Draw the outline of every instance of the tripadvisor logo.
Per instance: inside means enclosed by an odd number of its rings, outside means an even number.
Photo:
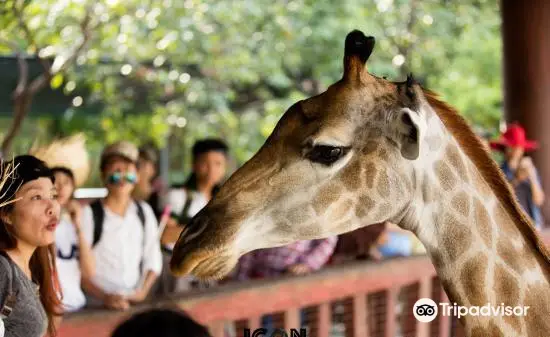
[[[528,312],[529,306],[507,306],[503,303],[499,306],[493,306],[489,303],[483,306],[469,306],[471,307],[460,306],[455,303],[439,303],[439,306],[432,300],[428,298],[422,298],[417,301],[413,307],[413,313],[416,319],[421,322],[431,322],[437,317],[438,313],[444,316],[454,316],[458,318],[465,316],[526,316]]]

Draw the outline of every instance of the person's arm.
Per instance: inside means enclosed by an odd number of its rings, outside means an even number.
[[[323,239],[315,240],[312,244],[311,249],[306,252],[298,259],[298,263],[299,267],[296,271],[299,273],[311,271],[320,269],[329,259],[334,251],[338,238],[335,236]],[[297,268],[291,268],[291,272]]]
[[[543,190],[542,189],[539,177],[537,172],[534,168],[533,171],[530,175],[530,180],[529,178],[532,195],[532,199],[534,204],[539,207],[544,203],[545,199],[545,195]]]
[[[135,303],[143,301],[147,296],[154,283],[162,271],[162,255],[158,238],[158,226],[156,218],[150,206],[145,203],[141,203],[144,211],[146,221],[145,224],[145,244],[143,254],[143,270],[145,277],[138,289],[136,289],[135,293],[129,296],[128,300]]]

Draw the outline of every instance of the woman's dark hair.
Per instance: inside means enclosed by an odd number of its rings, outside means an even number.
[[[219,152],[227,156],[229,150],[227,145],[222,140],[211,138],[200,140],[193,145],[192,151],[193,161],[194,162],[203,154],[214,151]],[[197,178],[194,172],[190,174],[190,175],[184,184],[184,187],[190,190],[197,190]],[[217,193],[220,188],[219,186],[214,186],[212,193],[213,197]]]
[[[196,322],[184,312],[180,310],[164,309],[151,309],[134,315],[122,323],[116,328],[111,337],[131,337],[146,336],[169,337],[212,337],[206,327]]]
[[[39,285],[40,299],[48,317],[48,332],[51,337],[56,335],[53,319],[53,315],[60,315],[59,309],[61,305],[59,294],[61,293],[58,281],[55,260],[55,248],[53,243],[47,246],[37,247],[30,259],[30,268],[33,281]],[[9,170],[14,172],[12,173],[0,190],[0,204],[13,200],[18,189],[26,183],[42,177],[49,178],[53,183],[55,179],[52,171],[46,166],[44,162],[33,156],[27,155],[15,157],[12,161],[1,163],[0,172],[5,174]],[[5,251],[16,248],[17,244],[17,239],[11,230],[11,226],[4,222],[0,216],[0,250]],[[8,214],[13,211],[15,201],[1,208],[0,213],[4,214]]]

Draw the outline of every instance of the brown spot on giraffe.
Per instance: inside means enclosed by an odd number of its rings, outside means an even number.
[[[494,288],[496,295],[496,303],[504,303],[505,306],[510,306],[515,307],[519,305],[520,301],[520,290],[513,276],[501,266],[497,264],[495,267],[494,278]],[[519,316],[511,315],[513,316],[504,316],[504,320],[508,323],[515,329],[517,333],[521,333],[521,321]]]
[[[550,320],[547,318],[550,317],[550,299],[548,298],[547,285],[532,286],[527,289],[524,302],[524,306],[528,306],[527,313],[524,317],[527,329],[527,336],[548,336],[548,332],[550,331]]]
[[[377,170],[374,164],[369,162],[366,166],[365,169],[366,185],[368,189],[372,189],[374,186],[374,182],[376,178],[377,172]]]
[[[493,211],[493,216],[495,220],[497,227],[502,231],[502,235],[510,237],[517,237],[521,236],[519,229],[515,225],[511,224],[511,217],[502,205],[496,205]]]
[[[365,155],[369,155],[375,152],[378,148],[378,143],[377,143],[374,141],[368,141],[361,151],[362,154]]]
[[[497,243],[497,253],[508,266],[513,270],[521,274],[525,268],[525,264],[522,260],[523,257],[519,254],[520,252],[515,249],[511,240],[507,236],[501,235]]]
[[[308,214],[306,207],[302,206],[298,206],[291,209],[286,213],[286,217],[288,222],[292,224],[297,224],[305,222],[309,217]]]
[[[504,335],[500,328],[498,326],[493,320],[491,320],[488,327],[487,328],[479,326],[477,326],[473,328],[471,333],[471,337],[504,337]]]
[[[388,198],[390,195],[390,181],[388,175],[385,171],[381,171],[379,175],[376,187],[378,192],[380,196],[384,198]]]
[[[451,203],[458,213],[462,214],[463,216],[468,217],[470,212],[470,201],[468,196],[465,192],[461,192],[456,195],[453,198]]]
[[[482,202],[476,197],[473,202],[474,208],[475,223],[477,227],[477,230],[487,247],[492,247],[492,223],[488,212]]]
[[[366,195],[362,195],[364,196],[359,197],[358,203],[356,207],[356,213],[357,217],[361,218],[367,215],[375,206],[376,205],[373,199]]]
[[[458,176],[460,176],[465,182],[469,182],[468,175],[468,171],[462,159],[457,147],[453,145],[449,145],[446,149],[446,160],[449,162],[450,166]]]
[[[473,306],[482,306],[488,303],[487,295],[485,291],[486,283],[486,278],[488,262],[488,258],[485,256],[477,256],[465,262],[460,273],[460,280],[463,286],[463,288],[466,297]]]
[[[342,172],[341,176],[341,180],[345,188],[350,191],[356,191],[361,185],[361,166],[360,161],[356,160],[345,168]]]
[[[342,193],[342,188],[335,184],[329,184],[320,188],[315,196],[312,201],[312,204],[317,215],[325,214],[324,213],[332,203],[336,202],[339,198],[340,193]]]
[[[472,240],[472,234],[467,226],[459,221],[450,213],[448,212],[444,214],[443,219],[445,233],[443,237],[442,244],[448,248],[447,252],[449,260],[451,263],[455,261],[470,247]]]
[[[486,182],[481,174],[478,170],[472,170],[471,175],[473,182],[477,189],[480,193],[482,197],[490,197],[494,194],[491,188],[487,182]]]
[[[443,189],[447,191],[451,190],[457,183],[457,179],[455,178],[453,173],[446,162],[442,160],[440,160],[435,163],[435,172],[438,179]]]

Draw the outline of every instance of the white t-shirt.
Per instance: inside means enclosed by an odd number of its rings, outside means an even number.
[[[187,200],[187,193],[185,189],[181,188],[174,188],[169,191],[165,201],[171,206],[171,212],[180,215],[182,212]],[[192,200],[187,212],[187,217],[192,217],[197,214],[200,210],[208,204],[208,201],[201,192],[191,191],[190,192],[192,195]],[[175,244],[167,244],[165,248],[172,250]]]
[[[58,273],[59,280],[63,296],[62,302],[65,310],[69,312],[75,311],[81,309],[86,303],[86,298],[81,287],[81,273],[79,259],[79,248],[78,237],[73,224],[67,216],[63,216],[55,232],[56,258],[56,266]]]
[[[144,227],[140,221],[135,203],[130,204],[124,216],[116,214],[104,206],[104,219],[101,237],[93,249],[96,267],[95,275],[92,281],[105,292],[126,295],[132,294],[140,285],[148,270],[160,275],[162,268],[162,257],[160,247],[160,239],[158,233],[158,223],[151,207],[147,203],[140,201],[145,217],[145,242],[144,238]],[[87,205],[83,208],[82,217],[82,231],[84,236],[89,242],[93,242],[93,233],[94,229],[92,209]],[[140,265],[143,257],[143,276],[140,272]]]

